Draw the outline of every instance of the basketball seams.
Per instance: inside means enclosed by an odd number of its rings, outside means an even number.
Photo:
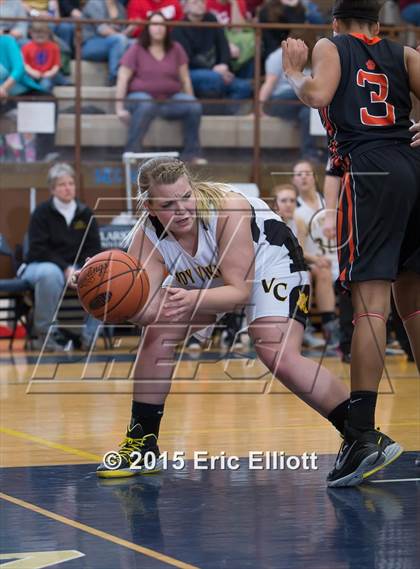
[[[105,305],[103,314],[104,320],[105,321],[107,320],[107,316],[116,308],[121,305],[121,304],[126,298],[128,293],[133,286],[135,279],[133,275],[133,271],[131,271],[132,279],[131,283],[127,286],[127,291],[122,294],[120,299],[111,309],[107,310],[107,305]],[[112,279],[108,279],[107,283],[110,283]],[[108,285],[107,289],[110,290],[110,286]],[[127,273],[124,274],[128,274],[128,271]]]
[[[82,293],[80,297],[81,299],[92,292],[94,289],[105,285],[108,281],[111,281],[121,276],[131,273],[144,271],[144,269],[142,268],[137,268],[135,269],[130,269],[112,276],[105,280],[103,280],[88,290]]]
[[[147,273],[139,264],[137,259],[119,250],[113,250],[109,252],[103,252],[93,258],[84,268],[94,268],[104,263],[104,268],[97,271],[97,276],[94,272],[89,280],[94,283],[96,277],[96,284],[79,294],[80,301],[86,307],[85,309],[95,317],[106,322],[112,321],[112,316],[122,307],[120,319],[116,314],[117,319],[122,321],[137,313],[147,300],[143,296],[150,288]],[[90,305],[100,293],[112,297],[98,310],[90,309]],[[124,317],[124,304],[127,300],[127,308],[135,307],[128,317]],[[124,280],[122,291],[113,282],[116,278]],[[115,303],[112,307],[113,287],[117,287],[114,291]],[[111,274],[116,270],[121,271],[116,274]],[[125,278],[125,275],[131,275],[131,278]],[[134,292],[130,300],[130,292]],[[97,278],[100,274],[99,282]]]

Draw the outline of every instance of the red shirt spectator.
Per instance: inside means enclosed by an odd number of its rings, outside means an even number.
[[[231,23],[232,17],[232,4],[231,0],[228,0],[224,2],[220,0],[206,0],[206,11],[213,13],[213,14],[221,24],[225,25]],[[240,14],[245,20],[247,17],[247,9],[245,0],[236,0]]]
[[[52,41],[47,41],[43,43],[35,43],[34,41],[30,41],[21,48],[25,63],[34,69],[43,73],[58,65],[60,67],[61,63],[60,54],[60,50],[57,44]]]
[[[164,16],[166,20],[181,20],[184,15],[182,7],[179,0],[129,0],[127,7],[127,15],[128,19],[132,20],[136,19],[147,20],[151,13],[157,12],[161,12]],[[140,34],[141,28],[138,28],[133,32],[132,37],[136,37]]]

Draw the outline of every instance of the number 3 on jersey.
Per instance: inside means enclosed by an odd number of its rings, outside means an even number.
[[[387,76],[384,74],[370,72],[360,69],[357,74],[357,85],[361,87],[365,87],[367,83],[379,86],[379,92],[372,90],[370,92],[370,102],[377,105],[385,105],[386,110],[385,115],[381,114],[375,115],[370,114],[367,107],[362,107],[360,110],[360,117],[362,124],[369,126],[386,126],[395,124],[395,107],[386,101],[389,93],[389,84]],[[378,107],[378,113],[384,108],[382,107]]]

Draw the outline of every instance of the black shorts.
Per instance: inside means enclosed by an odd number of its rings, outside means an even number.
[[[420,273],[420,149],[412,149],[404,143],[392,146],[386,146],[348,155],[347,170],[343,180],[337,216],[337,240],[340,271],[339,280],[346,287],[347,283],[375,280],[394,281],[402,270],[409,270]]]

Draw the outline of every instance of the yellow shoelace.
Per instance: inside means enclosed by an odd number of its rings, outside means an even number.
[[[144,446],[145,442],[143,437],[139,439],[134,439],[127,436],[120,444],[119,454],[125,458],[129,461],[131,453],[137,451]]]

